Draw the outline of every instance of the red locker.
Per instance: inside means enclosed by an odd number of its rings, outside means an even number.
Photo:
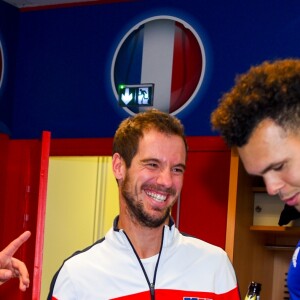
[[[181,231],[199,238],[225,249],[227,211],[229,178],[230,156],[230,150],[224,143],[220,137],[187,137],[189,147],[187,163],[187,168],[185,174],[183,187],[180,201],[173,211],[173,215],[178,218],[177,223]]]
[[[41,140],[11,140],[1,134],[0,141],[0,196],[1,202],[0,217],[1,221],[0,236],[0,249],[2,249],[25,230],[30,230],[32,234],[30,238],[18,251],[14,256],[25,262],[29,270],[31,281],[30,288],[24,293],[19,291],[18,286],[19,282],[15,279],[11,280],[5,284],[0,286],[0,299],[35,299],[39,300],[39,292],[40,288],[42,251],[43,247],[44,215],[45,208],[50,142],[50,132],[44,132]]]

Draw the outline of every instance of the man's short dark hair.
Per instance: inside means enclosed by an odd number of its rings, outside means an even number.
[[[147,111],[139,113],[122,121],[114,136],[113,149],[113,153],[119,153],[124,160],[127,167],[129,168],[131,164],[132,159],[137,152],[139,144],[140,138],[142,138],[145,132],[154,129],[162,133],[169,135],[176,135],[182,138],[187,150],[187,145],[184,133],[184,127],[179,119],[167,113],[162,112],[156,109],[152,109]]]

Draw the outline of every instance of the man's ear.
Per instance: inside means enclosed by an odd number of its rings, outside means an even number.
[[[112,167],[114,175],[117,180],[122,180],[124,177],[126,166],[125,168],[125,163],[123,159],[120,155],[119,153],[114,153],[112,157]]]

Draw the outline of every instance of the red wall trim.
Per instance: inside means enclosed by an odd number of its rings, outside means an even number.
[[[88,138],[86,139],[52,139],[51,142],[50,152],[50,156],[108,156],[112,155],[112,148],[113,138]]]
[[[108,156],[112,155],[112,150],[113,138],[86,138],[82,139],[52,139],[51,141],[50,156]],[[187,137],[187,141],[189,149],[189,152],[200,151],[230,151],[230,150],[219,136],[212,136],[196,137]]]
[[[9,138],[10,137],[6,134],[2,133],[0,133],[0,139],[3,140],[8,140]]]
[[[187,137],[188,148],[189,152],[198,151],[230,151],[229,147],[227,146],[221,137],[217,136],[195,136],[191,137]]]

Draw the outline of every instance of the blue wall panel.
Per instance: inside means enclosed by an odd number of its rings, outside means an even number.
[[[18,10],[4,2],[0,0],[0,71],[0,133],[11,134],[10,128],[11,130],[13,119],[13,110],[14,88],[16,65],[16,56],[18,44],[19,16]]]
[[[4,43],[12,45],[11,55],[16,55],[16,64],[14,76],[0,90],[0,107],[12,106],[6,110],[12,114],[12,119],[8,118],[0,112],[0,120],[10,128],[12,138],[35,138],[40,136],[42,130],[51,130],[53,138],[84,137],[111,137],[120,121],[129,115],[123,108],[119,107],[111,86],[111,65],[114,53],[121,40],[132,27],[145,19],[160,15],[167,15],[186,21],[194,28],[202,40],[206,56],[206,70],[203,82],[192,104],[177,114],[185,125],[187,135],[194,136],[216,135],[211,130],[209,119],[211,111],[215,108],[221,95],[233,85],[236,74],[244,72],[252,65],[267,60],[289,57],[300,57],[300,5],[298,0],[282,1],[276,0],[270,1],[252,0],[238,1],[204,0],[193,0],[177,1],[158,0],[146,1],[138,1],[57,8],[44,10],[17,11],[21,23],[17,23],[16,10],[9,10],[9,14],[13,14],[14,18],[4,21],[10,26],[14,23],[13,34],[1,21],[0,36]],[[0,5],[0,21],[8,6]],[[18,36],[18,44],[6,40]],[[10,101],[2,99],[6,94]]]

